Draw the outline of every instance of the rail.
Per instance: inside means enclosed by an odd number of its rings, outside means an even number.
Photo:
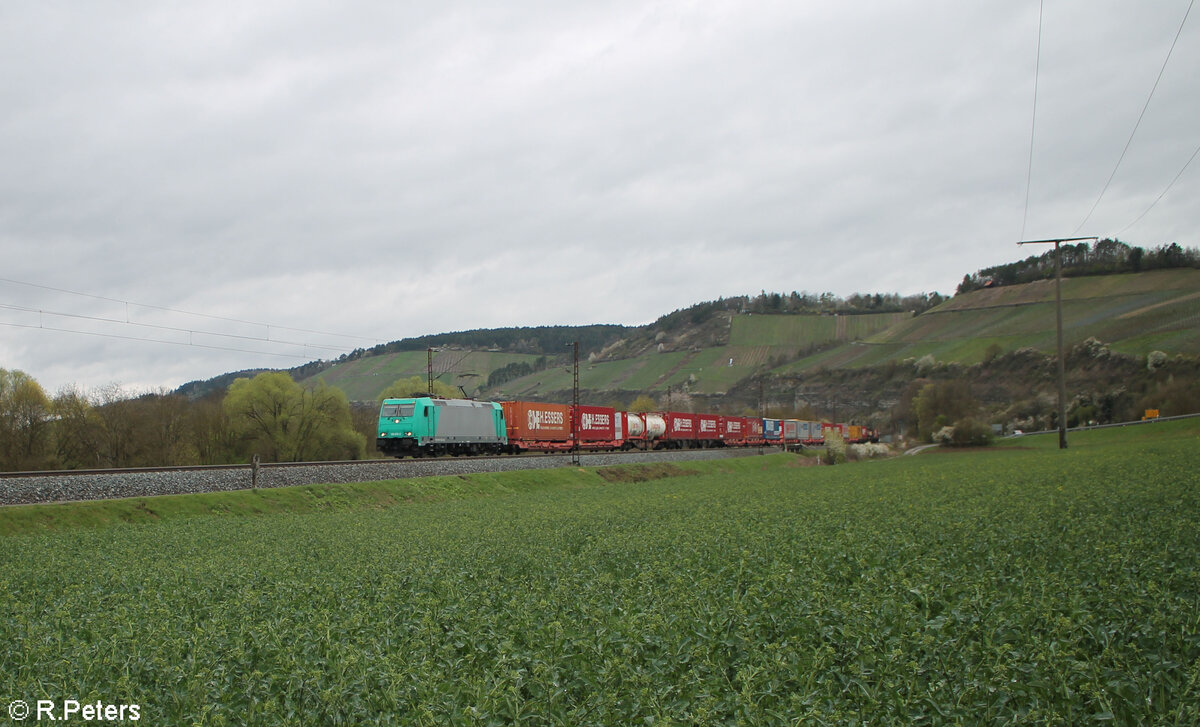
[[[42,477],[64,477],[127,474],[150,474],[188,472],[252,471],[255,465],[251,463],[235,464],[161,466],[153,467],[80,469],[0,472],[0,480]],[[470,455],[412,458],[414,459],[384,458],[331,461],[288,462],[263,462],[257,465],[261,470],[324,466],[360,466],[417,462],[509,460],[513,459],[549,457],[568,454],[570,450],[561,452],[526,452],[519,454],[485,455]],[[597,457],[624,453],[609,451],[580,451],[581,457]],[[648,450],[636,449],[629,452],[644,454],[651,454],[677,452],[682,450]]]

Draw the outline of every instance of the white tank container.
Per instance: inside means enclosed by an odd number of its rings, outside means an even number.
[[[627,430],[626,436],[632,438],[641,437],[645,430],[645,425],[641,416],[631,412],[626,412],[625,415]]]
[[[645,419],[646,437],[651,440],[656,439],[664,435],[666,431],[666,422],[660,414],[648,413],[644,415]]]

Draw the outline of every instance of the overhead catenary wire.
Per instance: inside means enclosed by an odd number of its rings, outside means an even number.
[[[124,306],[124,317],[91,313],[81,313],[0,302],[0,309],[38,315],[38,324],[0,320],[0,326],[30,330],[39,330],[127,341],[191,347],[201,349],[305,360],[329,358],[332,352],[346,352],[350,346],[278,338],[272,334],[282,331],[341,339],[380,343],[381,339],[273,324],[131,301],[53,286],[0,277],[0,283],[22,286]],[[131,306],[136,308],[215,321],[264,328],[264,335],[252,335],[180,325],[170,325],[131,320],[129,310]],[[107,330],[85,330],[60,324],[47,326],[46,317],[100,324],[107,327],[124,326],[137,330],[170,332],[187,334],[187,341],[168,338],[133,335]],[[291,352],[267,350],[260,346],[250,346],[246,343],[258,343],[299,348]],[[222,339],[235,345],[218,345]]]
[[[1020,238],[1024,240],[1028,216],[1031,185],[1032,170],[1034,155],[1034,146],[1036,127],[1038,90],[1040,71],[1040,59],[1043,23],[1044,0],[1039,1],[1039,15],[1037,41],[1035,57],[1035,69],[1033,103],[1028,160],[1026,182],[1026,188],[1024,210]]]
[[[1200,153],[1200,146],[1198,146],[1171,181],[1151,204],[1135,219],[1130,223],[1120,230],[1117,234],[1122,234],[1142,220],[1165,196],[1180,178],[1181,178],[1188,167]]]
[[[1104,197],[1117,173],[1128,151],[1153,98],[1185,25],[1195,0],[1191,0],[1186,10],[1154,83],[1120,155],[1113,169],[1096,200],[1087,214],[1075,230],[1075,235],[1086,225]]]
[[[123,340],[185,346],[214,350],[299,359],[311,359],[312,355],[299,353],[284,353],[228,347],[197,343],[190,341],[186,342],[147,338],[110,333],[105,333],[62,328],[51,326],[0,322],[0,326],[51,331]]]
[[[0,309],[66,318],[160,330],[216,337],[288,345],[304,346],[308,348],[335,351],[344,351],[345,347],[314,344],[302,341],[290,341],[257,336],[251,336],[145,323],[101,316],[61,312],[23,306],[0,303]],[[73,329],[49,328],[42,326],[21,325],[20,327],[45,328],[49,330],[78,332]],[[133,339],[137,340],[159,340],[157,339]]]
[[[369,341],[375,343],[382,342],[382,339],[362,336],[285,326],[178,309],[158,305],[141,303],[30,282],[21,281],[0,277],[0,282],[45,290],[130,306],[233,323],[263,327],[267,329],[282,330],[341,338]]]

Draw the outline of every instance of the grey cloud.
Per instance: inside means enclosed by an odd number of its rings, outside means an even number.
[[[0,155],[0,245],[5,277],[281,326],[391,338],[490,325],[609,322],[640,323],[692,301],[759,290],[950,292],[964,273],[1019,256],[1028,151],[1038,8],[997,1],[977,3],[514,3],[484,9],[468,3],[248,4],[36,3],[0,8]],[[1137,5],[1104,0],[1047,6],[1027,237],[1070,234],[1100,192],[1154,79],[1187,3]],[[23,369],[48,384],[168,386],[234,369],[296,362],[278,357],[0,327],[0,366]],[[1114,234],[1152,202],[1198,144],[1197,23],[1185,30],[1121,172],[1098,208],[1089,234]],[[1193,244],[1200,211],[1193,168],[1151,214],[1122,237],[1136,244]],[[497,299],[489,279],[541,280],[548,295],[607,290],[561,312],[511,295]],[[0,283],[0,303],[88,308],[77,298],[53,301]]]

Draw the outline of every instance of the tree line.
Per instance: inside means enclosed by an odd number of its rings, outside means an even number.
[[[36,380],[23,372],[0,369],[0,471],[109,468],[242,463],[258,455],[262,461],[311,461],[365,458],[376,425],[378,410],[353,410],[342,391],[321,383],[306,389],[285,373],[269,372],[235,380],[227,389],[193,401],[178,393],[162,392],[131,395],[114,385],[87,394],[76,387],[67,387],[50,397]]]
[[[546,369],[548,362],[546,356],[541,356],[532,363],[522,361],[512,362],[494,370],[489,374],[486,385],[489,388],[495,387],[529,374]]]
[[[1104,238],[1090,245],[1086,241],[1075,244],[1059,244],[1063,277],[1090,276],[1138,272],[1163,269],[1200,268],[1200,250],[1182,247],[1176,243],[1149,249],[1129,245],[1117,239]],[[1022,284],[1055,277],[1055,252],[1052,248],[1041,254],[1031,256],[1023,260],[982,269],[964,277],[956,292],[960,294],[984,288]]]
[[[613,324],[604,325],[516,327],[471,330],[407,338],[365,349],[359,349],[342,357],[348,360],[382,354],[451,346],[474,350],[496,350],[508,352],[555,356],[561,353],[568,346],[578,341],[582,351],[602,348],[609,342],[621,337],[630,329],[626,326]]]
[[[319,381],[315,386],[300,386],[285,372],[264,372],[235,379],[227,389],[196,398],[170,391],[130,394],[114,384],[88,393],[69,385],[52,397],[25,371],[0,369],[0,471],[29,471],[230,464],[248,463],[256,455],[264,462],[356,460],[377,454],[374,446],[379,410],[375,404],[353,405],[341,390]],[[424,376],[397,379],[380,392],[378,399],[427,396],[429,383]],[[435,379],[432,395],[444,398],[462,397],[461,390]],[[644,396],[633,403],[648,411],[658,403]]]

